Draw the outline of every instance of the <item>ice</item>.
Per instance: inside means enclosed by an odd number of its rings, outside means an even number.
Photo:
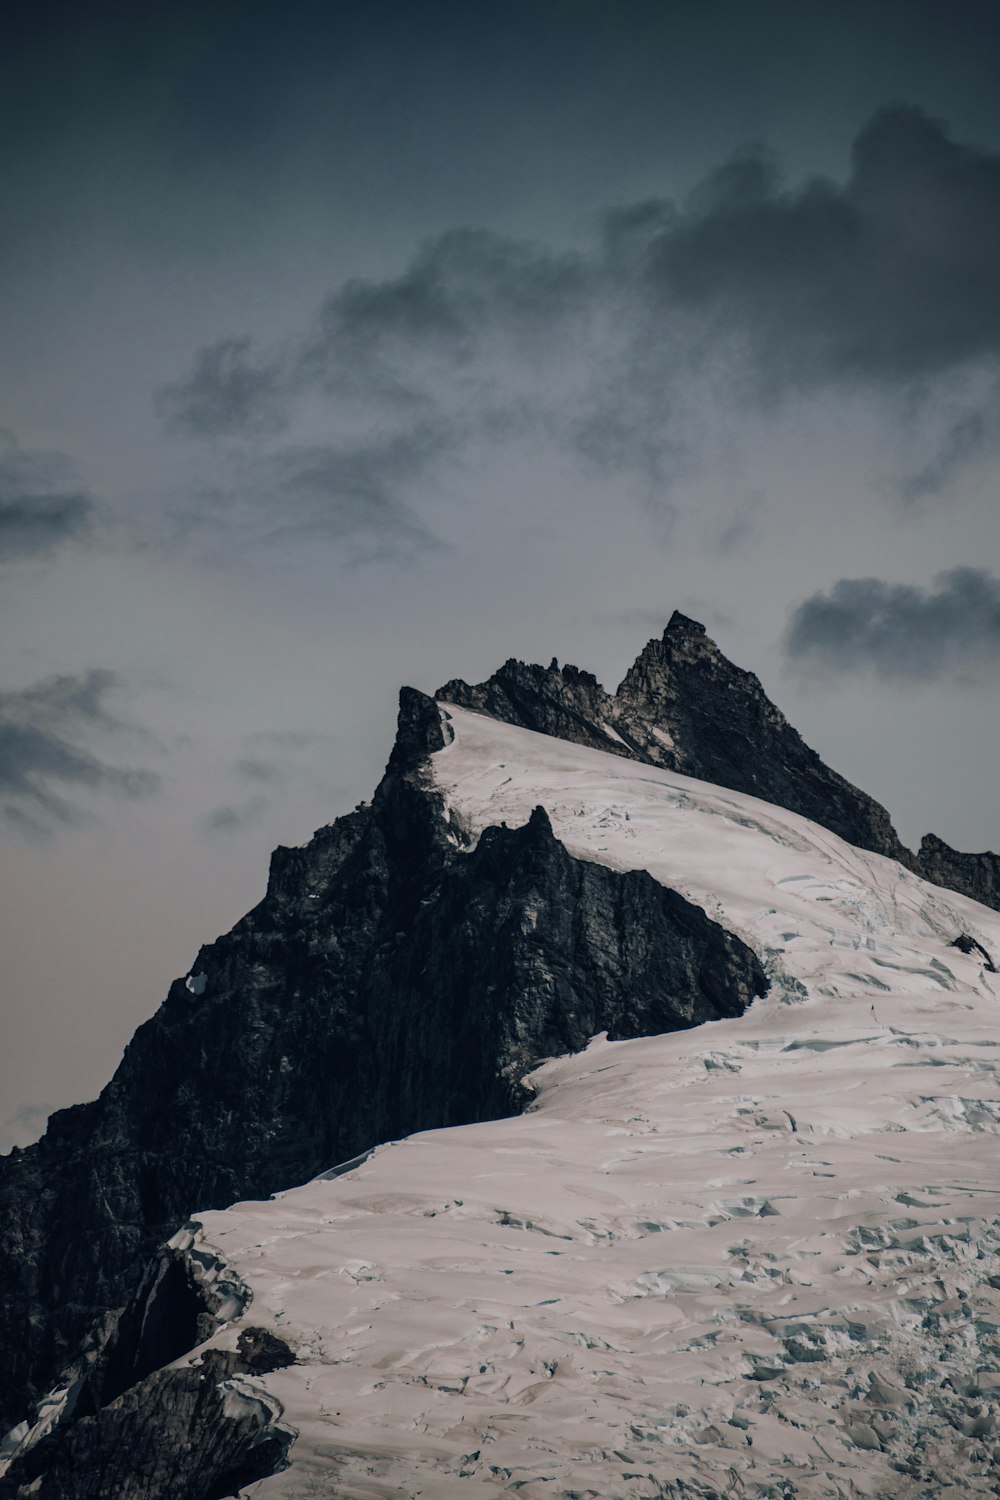
[[[431,762],[449,811],[474,840],[490,823],[522,824],[540,802],[572,853],[623,869],[644,867],[738,933],[766,958],[773,988],[744,1016],[661,1037],[613,1043],[596,1037],[584,1052],[539,1067],[531,1112],[514,1119],[425,1133],[383,1147],[274,1200],[201,1215],[196,1244],[253,1289],[253,1318],[294,1346],[299,1363],[256,1382],[298,1431],[288,1470],[247,1490],[257,1497],[459,1500],[741,1496],[902,1500],[997,1493],[994,1459],[1000,1439],[1000,1193],[995,1150],[1000,1124],[998,996],[979,956],[948,946],[964,932],[992,954],[1000,950],[1000,915],[926,883],[795,815],[719,788],[448,708],[455,740]],[[213,1341],[235,1343],[238,1321]]]

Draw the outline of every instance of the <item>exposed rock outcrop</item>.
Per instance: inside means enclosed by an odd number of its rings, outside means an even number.
[[[295,1433],[280,1425],[280,1412],[264,1391],[241,1377],[262,1374],[293,1362],[292,1350],[267,1330],[249,1327],[241,1333],[236,1350],[209,1349],[189,1365],[158,1370],[133,1385],[96,1412],[59,1425],[13,1464],[0,1483],[0,1496],[15,1500],[86,1500],[102,1497],[132,1500],[220,1500],[281,1469]]]
[[[452,679],[436,692],[437,699],[487,714],[501,721],[601,750],[650,762],[652,758],[633,739],[625,739],[615,721],[616,702],[591,674],[568,664],[560,668],[556,659],[547,668],[510,659],[484,683],[471,686],[460,679]]]
[[[421,1129],[485,1119],[524,1107],[520,1077],[543,1057],[579,1048],[598,1030],[620,1037],[649,1034],[740,1011],[767,986],[757,958],[740,941],[644,873],[623,874],[570,857],[539,808],[524,828],[489,828],[471,853],[422,774],[421,761],[445,742],[440,712],[430,698],[404,691],[396,750],[374,800],[319,832],[307,847],[276,851],[264,900],[226,936],[200,951],[191,982],[176,980],[159,1012],[134,1037],[114,1078],[96,1102],[55,1114],[41,1143],[0,1160],[5,1413],[12,1423],[66,1364],[92,1327],[124,1307],[140,1285],[149,1256],[192,1212],[287,1188],[376,1143]],[[151,1358],[172,1356],[166,1345],[118,1357],[111,1342],[94,1407],[94,1441],[103,1452],[103,1410],[152,1377]],[[154,1381],[149,1400],[166,1399]]]
[[[114,1078],[96,1102],[57,1113],[39,1144],[0,1160],[0,1419],[13,1424],[65,1369],[72,1392],[58,1418],[15,1462],[0,1494],[213,1500],[281,1465],[290,1436],[247,1383],[260,1349],[215,1350],[198,1365],[183,1362],[220,1310],[206,1291],[206,1268],[163,1244],[192,1213],[289,1187],[401,1134],[518,1111],[529,1101],[520,1080],[541,1058],[581,1048],[599,1030],[618,1038],[653,1034],[739,1013],[767,984],[756,956],[699,910],[640,871],[626,874],[570,857],[539,806],[523,828],[488,827],[476,846],[452,823],[425,767],[451,734],[434,699],[404,688],[395,747],[375,798],[318,833],[307,846],[274,853],[265,899],[227,935],[202,950],[187,980],[177,979],[159,1012],[136,1033]],[[895,858],[928,878],[1000,908],[1000,857],[960,854],[929,834],[916,857],[902,847],[883,808],[823,764],[764,693],[757,678],[728,662],[698,623],[675,613],[661,639],[651,640],[612,696],[586,671],[509,662],[484,684],[448,683],[437,696],[515,724],[750,793],[815,820],[854,844]],[[182,1432],[191,1475],[169,1466]]]
[[[1000,855],[992,852],[964,853],[956,850],[932,833],[923,837],[917,857],[917,867],[920,874],[932,882],[960,892],[985,905],[1000,910]]]
[[[952,941],[951,946],[968,955],[976,954],[980,957],[987,972],[996,973],[997,969],[989,952],[980,942],[969,934],[964,932]]]
[[[730,663],[698,623],[675,613],[662,638],[648,643],[618,689],[621,716],[632,726],[659,720],[665,724],[672,744],[664,746],[650,728],[645,746],[655,762],[692,776],[762,798],[820,823],[854,845],[898,859],[906,853],[884,808],[823,763],[764,692],[757,676]]]
[[[253,1295],[239,1277],[213,1254],[194,1244],[201,1225],[189,1222],[152,1258],[135,1294],[124,1308],[105,1314],[46,1401],[33,1428],[26,1423],[4,1440],[10,1464],[0,1465],[0,1498],[7,1500],[47,1497],[51,1500],[86,1500],[105,1495],[120,1500],[175,1500],[218,1500],[282,1467],[296,1432],[281,1421],[282,1411],[275,1399],[242,1377],[261,1375],[295,1362],[291,1347],[265,1327],[242,1326],[233,1348],[200,1349],[207,1339],[245,1312]]]
[[[909,859],[884,808],[825,765],[769,699],[756,676],[730,663],[699,623],[675,611],[661,637],[649,641],[612,697],[591,674],[553,662],[549,669],[509,661],[485,683],[473,686],[454,679],[437,692],[439,699],[484,712],[508,722],[675,771],[759,797],[819,822],[855,845],[905,861]]]
[[[958,853],[932,834],[925,837],[917,855],[902,846],[886,808],[831,769],[811,749],[766,694],[756,676],[729,661],[699,623],[675,611],[661,637],[650,640],[612,696],[592,674],[553,661],[549,668],[509,660],[486,682],[472,686],[456,678],[439,689],[437,697],[520,726],[695,777],[757,797],[810,818],[856,846],[894,858],[923,877],[1000,910],[1000,855]]]

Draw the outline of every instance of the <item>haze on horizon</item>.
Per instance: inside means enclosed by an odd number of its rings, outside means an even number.
[[[750,669],[825,760],[887,805],[906,843],[931,829],[960,848],[1000,847],[995,775],[1000,667],[1000,115],[997,16],[987,3],[931,4],[654,3],[352,4],[225,0],[152,9],[58,2],[15,6],[0,67],[0,155],[6,192],[0,259],[1,834],[5,867],[3,1146],[37,1136],[50,1109],[92,1097],[109,1078],[127,1038],[207,943],[261,897],[271,847],[297,841],[371,793],[390,748],[398,687],[485,677],[508,656],[576,661],[612,687],[675,607],[703,621],[729,657]]]

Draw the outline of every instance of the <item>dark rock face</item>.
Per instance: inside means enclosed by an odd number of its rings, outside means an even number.
[[[675,611],[662,637],[649,641],[612,697],[591,674],[555,662],[547,669],[510,660],[485,683],[471,686],[456,678],[440,689],[436,697],[520,726],[695,777],[754,796],[810,818],[856,846],[893,858],[928,880],[1000,910],[1000,855],[960,853],[929,833],[916,856],[901,844],[885,808],[824,764],[765,694],[757,676],[730,663],[700,624]]]
[[[194,1244],[197,1222],[190,1222],[148,1260],[134,1293],[124,1307],[109,1310],[93,1328],[71,1364],[61,1372],[60,1382],[70,1393],[62,1421],[96,1415],[125,1392],[205,1342],[218,1327],[242,1316],[253,1297],[249,1288],[215,1256]]]
[[[952,941],[951,946],[968,955],[975,953],[982,959],[985,969],[991,973],[996,973],[997,969],[990,954],[983,945],[967,933],[962,933]]]
[[[616,702],[590,673],[553,661],[548,669],[510,659],[485,683],[472,686],[457,678],[447,682],[435,695],[438,700],[479,711],[504,722],[605,751],[644,760],[650,759],[635,742],[616,738],[611,728],[622,734],[616,719]]]
[[[650,641],[626,676],[617,694],[630,727],[651,718],[665,722],[674,745],[655,754],[656,739],[647,731],[646,747],[657,764],[770,801],[819,823],[854,845],[898,859],[907,855],[884,808],[823,763],[765,694],[756,676],[729,663],[699,624],[675,613],[661,640]]]
[[[461,828],[449,826],[424,764],[451,734],[433,699],[404,688],[396,744],[375,799],[317,833],[308,846],[274,853],[266,897],[233,931],[199,953],[190,982],[176,981],[157,1015],[136,1033],[114,1078],[96,1102],[56,1114],[43,1141],[0,1160],[0,1417],[8,1427],[67,1369],[73,1393],[60,1426],[17,1459],[0,1487],[3,1496],[216,1500],[280,1468],[292,1436],[243,1378],[294,1357],[262,1330],[245,1329],[237,1351],[211,1350],[199,1364],[178,1363],[208,1336],[218,1312],[195,1259],[161,1245],[191,1213],[288,1188],[400,1134],[516,1112],[530,1100],[519,1080],[543,1057],[578,1049],[598,1030],[617,1038],[653,1034],[739,1013],[767,984],[754,954],[700,911],[641,872],[623,874],[570,857],[539,807],[523,829],[488,828],[472,852]],[[962,854],[928,834],[917,857],[902,848],[884,809],[824,765],[765,695],[756,677],[730,664],[697,623],[675,613],[662,638],[649,642],[613,697],[586,671],[509,662],[483,685],[451,681],[437,696],[515,724],[747,792],[810,817],[858,846],[892,856],[928,878],[1000,909],[1000,856]],[[214,1268],[229,1305],[244,1294]],[[976,940],[963,933],[955,944],[992,961]]]
[[[954,849],[933,834],[927,834],[922,839],[917,858],[917,867],[920,874],[929,881],[955,890],[985,905],[1000,910],[1000,855],[992,852],[964,853]]]
[[[911,859],[897,837],[886,809],[827,767],[767,697],[757,677],[729,662],[699,623],[675,611],[662,637],[649,641],[612,698],[591,674],[553,663],[549,669],[509,661],[487,682],[473,687],[455,679],[440,690],[437,697],[519,725],[751,794],[814,820],[857,846],[906,861]]]
[[[0,1484],[0,1496],[16,1500],[88,1500],[98,1496],[126,1500],[219,1500],[281,1469],[295,1433],[280,1426],[270,1402],[251,1386],[241,1386],[236,1377],[264,1373],[294,1362],[292,1351],[265,1329],[247,1328],[241,1333],[236,1351],[210,1349],[196,1362],[182,1368],[159,1370],[134,1384],[94,1414],[81,1416],[60,1426],[14,1463]]]
[[[113,1495],[118,1500],[161,1500],[182,1495],[190,1500],[216,1500],[281,1469],[296,1433],[282,1424],[279,1403],[237,1377],[263,1374],[295,1362],[292,1349],[267,1329],[248,1326],[241,1329],[235,1350],[195,1351],[218,1327],[244,1312],[252,1297],[249,1289],[210,1253],[193,1245],[198,1224],[190,1223],[152,1259],[136,1293],[124,1309],[107,1313],[61,1378],[65,1396],[57,1424],[40,1437],[32,1434],[0,1480],[1,1500],[28,1500],[29,1495],[74,1500]]]
[[[490,828],[470,854],[422,779],[421,758],[444,742],[439,710],[421,694],[403,693],[398,744],[375,800],[320,831],[306,848],[276,851],[264,900],[226,936],[199,952],[194,990],[178,979],[156,1016],[137,1031],[114,1078],[96,1102],[57,1113],[41,1143],[0,1160],[3,1407],[10,1425],[51,1382],[95,1324],[111,1317],[118,1328],[93,1378],[87,1443],[105,1452],[104,1412],[135,1401],[172,1402],[153,1366],[176,1355],[165,1330],[144,1313],[139,1337],[121,1312],[141,1284],[150,1255],[192,1212],[287,1188],[381,1141],[422,1129],[486,1119],[524,1107],[520,1076],[544,1056],[579,1048],[598,1030],[620,1037],[650,1034],[738,1012],[767,987],[759,962],[741,942],[643,873],[622,874],[571,858],[540,808],[522,829]],[[169,1289],[188,1336],[196,1318],[177,1273]],[[207,1398],[184,1386],[194,1423]]]

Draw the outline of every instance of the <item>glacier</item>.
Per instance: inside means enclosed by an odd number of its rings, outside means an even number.
[[[275,1198],[197,1215],[189,1230],[196,1251],[215,1258],[252,1291],[252,1321],[291,1347],[296,1363],[242,1381],[296,1434],[286,1469],[239,1491],[257,1497],[582,1500],[712,1497],[941,1497],[1000,1494],[1000,1183],[997,1166],[1000,981],[967,937],[995,958],[1000,951],[1000,915],[792,813],[747,795],[445,705],[450,742],[427,762],[462,848],[495,824],[523,825],[540,804],[571,854],[621,870],[642,869],[694,901],[764,958],[772,988],[743,1015],[663,1036],[615,1042],[598,1035],[583,1053],[549,1060],[530,1076],[535,1101],[524,1116],[415,1134]],[[236,1348],[242,1322],[234,1319],[178,1365]]]

